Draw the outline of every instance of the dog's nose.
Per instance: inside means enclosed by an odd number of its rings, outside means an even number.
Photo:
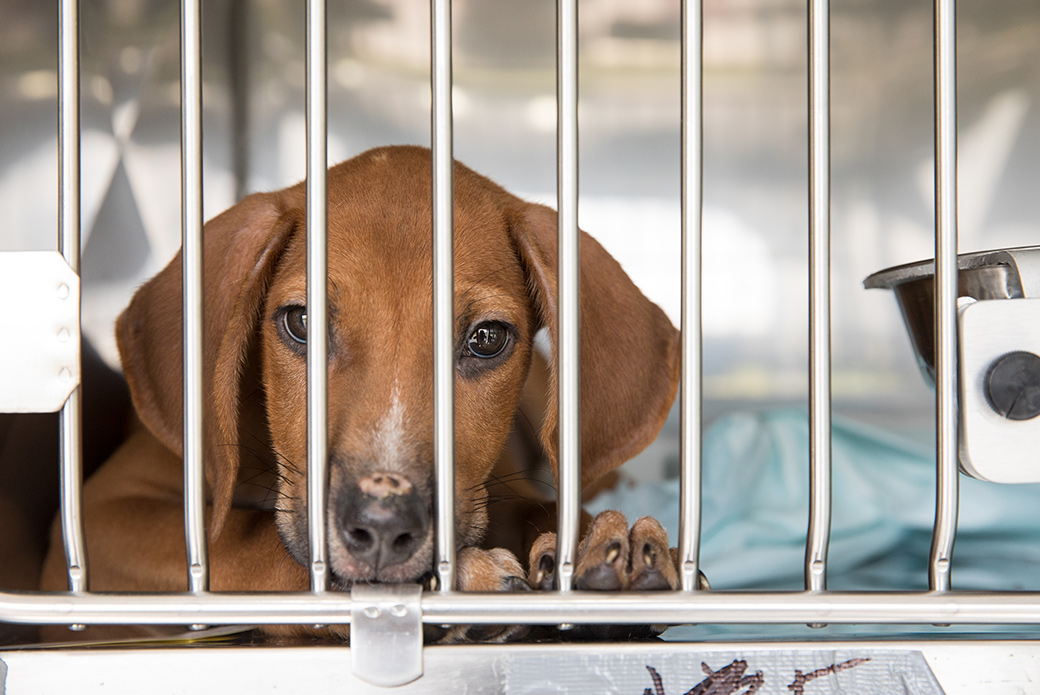
[[[382,568],[402,563],[408,560],[422,544],[427,532],[429,517],[428,505],[415,490],[411,482],[403,476],[391,473],[382,473],[363,477],[347,495],[341,507],[339,518],[341,531],[345,545],[354,558],[366,563],[377,572]]]

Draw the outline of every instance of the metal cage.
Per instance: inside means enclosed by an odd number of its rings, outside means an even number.
[[[0,593],[0,621],[78,625],[120,623],[183,625],[352,624],[353,647],[266,648],[96,650],[85,654],[75,675],[66,673],[63,680],[130,685],[147,674],[193,671],[193,676],[169,675],[170,688],[260,690],[294,683],[267,666],[275,657],[295,660],[311,684],[334,683],[344,690],[410,682],[405,691],[439,691],[464,681],[468,692],[522,692],[544,667],[566,692],[588,692],[584,673],[573,664],[628,673],[651,692],[665,692],[659,672],[648,666],[654,658],[683,665],[690,679],[723,679],[723,665],[758,655],[771,665],[801,654],[847,667],[857,658],[901,660],[905,679],[927,693],[929,665],[952,693],[972,680],[967,664],[983,659],[1017,673],[1029,673],[1038,650],[1032,642],[921,641],[814,643],[560,645],[422,647],[420,624],[732,623],[961,625],[965,624],[1040,625],[1040,593],[955,592],[949,580],[958,509],[957,408],[957,188],[955,16],[953,0],[935,0],[935,270],[937,455],[936,512],[927,591],[841,592],[826,589],[831,509],[830,25],[828,0],[809,2],[810,262],[810,502],[802,592],[705,591],[698,589],[702,439],[701,232],[702,188],[702,9],[698,0],[682,0],[682,184],[682,306],[680,591],[587,594],[572,588],[579,519],[578,324],[578,118],[577,1],[559,0],[557,20],[557,141],[560,281],[560,445],[559,590],[517,595],[457,593],[454,589],[455,543],[453,532],[452,164],[453,160],[451,2],[431,2],[435,362],[437,591],[421,593],[396,587],[361,587],[348,595],[327,590],[324,519],[327,391],[325,345],[327,108],[326,2],[307,3],[307,268],[312,340],[308,341],[308,481],[311,592],[255,595],[210,592],[204,516],[201,359],[202,107],[199,0],[184,0],[181,13],[185,424],[185,516],[190,592],[181,594],[102,595],[90,592],[80,512],[80,404],[76,369],[63,407],[61,512],[70,590],[59,594]],[[77,0],[60,0],[60,251],[73,273],[79,269],[79,10]],[[56,692],[62,674],[44,675],[60,651],[0,650],[0,692],[30,692],[32,682],[49,684],[39,691]],[[735,667],[731,692],[753,692],[754,680]],[[825,668],[798,672],[805,684],[842,670]],[[237,663],[235,680],[221,669],[226,658]],[[339,663],[353,651],[355,675]],[[611,692],[624,692],[620,674]]]

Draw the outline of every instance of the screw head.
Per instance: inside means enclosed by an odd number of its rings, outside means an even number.
[[[1026,351],[1015,351],[1002,356],[993,362],[984,379],[984,390],[987,401],[993,410],[1006,419],[1018,421],[1028,420],[1040,415],[1040,356]]]

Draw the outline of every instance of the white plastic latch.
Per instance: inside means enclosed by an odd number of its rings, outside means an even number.
[[[388,687],[404,685],[419,678],[423,672],[422,654],[423,640],[421,601],[422,586],[415,584],[387,584],[377,585],[355,584],[351,591],[351,612],[350,649],[353,675],[375,685]]]
[[[960,377],[961,381],[960,418],[960,465],[966,473],[979,479],[1000,483],[1040,483],[1040,457],[1037,452],[1040,441],[1040,297],[972,302],[960,309]]]
[[[80,279],[61,255],[54,251],[0,251],[0,297],[3,303],[5,329],[0,344],[0,413],[38,413],[59,411],[80,381]]]

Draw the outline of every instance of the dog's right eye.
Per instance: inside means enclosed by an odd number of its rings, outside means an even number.
[[[289,338],[302,345],[306,344],[307,340],[307,318],[306,307],[300,306],[291,306],[286,309],[282,315],[282,320],[281,320],[283,331]]]
[[[499,321],[488,321],[478,325],[467,340],[467,347],[473,356],[484,359],[489,359],[497,356],[507,347],[509,336],[508,329]]]

